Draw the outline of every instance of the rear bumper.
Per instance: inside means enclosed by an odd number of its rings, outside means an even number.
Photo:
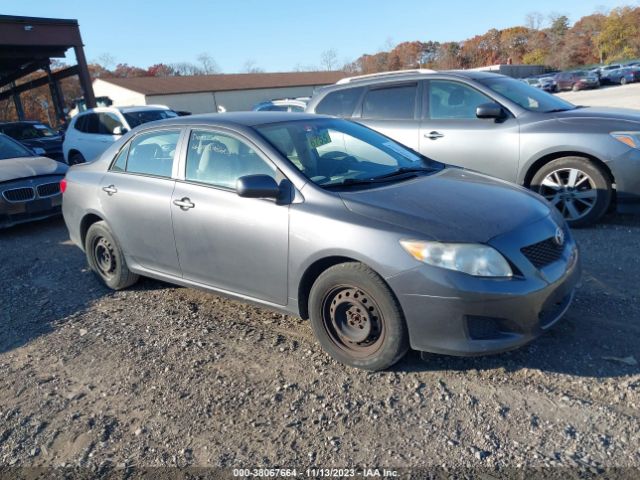
[[[409,333],[411,347],[416,350],[460,356],[471,356],[503,352],[524,345],[541,335],[562,317],[572,303],[574,290],[582,273],[578,250],[573,240],[567,235],[568,240],[562,258],[539,270],[530,265],[521,269],[522,259],[513,254],[506,255],[522,274],[509,279],[496,279],[480,278],[425,265],[387,279],[403,310]],[[500,247],[500,242],[513,243],[513,237],[490,242],[504,254],[506,249]],[[540,227],[533,224],[530,231]]]

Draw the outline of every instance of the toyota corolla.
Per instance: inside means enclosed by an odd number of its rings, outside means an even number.
[[[314,333],[326,352],[345,364],[371,370],[385,369],[401,358],[408,348],[451,355],[475,355],[510,350],[535,339],[562,317],[570,305],[580,273],[579,251],[562,216],[538,195],[507,182],[431,160],[366,127],[348,121],[316,115],[268,112],[249,112],[175,118],[147,125],[128,133],[94,162],[72,167],[63,182],[63,213],[72,240],[85,251],[90,268],[113,290],[130,286],[142,275],[223,294],[310,319]]]

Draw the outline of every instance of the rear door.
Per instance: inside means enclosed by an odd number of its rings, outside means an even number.
[[[420,125],[419,151],[424,155],[439,161],[472,169],[513,182],[516,182],[519,159],[519,123],[510,113],[506,118],[498,120],[492,119],[480,119],[476,117],[476,107],[484,103],[494,102],[494,100],[468,84],[455,80],[444,79],[434,80],[425,81],[424,117]]]
[[[360,107],[355,116],[354,120],[376,130],[417,151],[420,145],[419,135],[420,125],[420,114],[421,82],[415,81],[390,84],[386,83],[381,85],[369,87],[364,95]]]
[[[141,133],[136,136],[120,151],[110,169],[103,178],[99,192],[100,200],[108,222],[126,255],[142,267],[165,274],[181,276],[173,232],[172,220],[171,197],[175,186],[174,173],[174,161],[181,133],[181,129],[170,128]]]

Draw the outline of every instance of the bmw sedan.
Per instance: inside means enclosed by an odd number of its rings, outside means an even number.
[[[8,227],[21,223],[45,218],[60,214],[61,210],[62,198],[60,190],[60,182],[63,178],[67,170],[68,166],[54,160],[36,155],[26,147],[4,134],[0,134],[0,228]]]
[[[429,159],[362,125],[321,115],[268,112],[241,112],[176,118],[142,126],[125,135],[94,162],[71,167],[63,183],[63,213],[72,241],[85,251],[90,268],[112,289],[127,288],[142,275],[223,294],[309,319],[316,337],[325,350],[342,363],[370,370],[384,369],[400,359],[408,348],[451,355],[473,355],[510,350],[535,339],[559,320],[569,308],[580,273],[578,250],[562,215],[536,194],[509,183]]]

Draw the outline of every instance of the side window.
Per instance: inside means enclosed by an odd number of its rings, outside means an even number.
[[[362,117],[372,119],[414,119],[417,89],[417,84],[385,88],[379,88],[368,91],[364,98],[362,110]]]
[[[84,132],[86,131],[86,115],[80,115],[76,120],[74,124],[74,128],[79,131]]]
[[[212,131],[202,130],[193,130],[190,136],[189,145],[186,162],[186,180],[209,184],[215,186],[235,189],[237,179],[242,176],[260,174],[268,175],[276,179],[276,170],[274,166],[266,161],[244,142],[232,136]]]
[[[130,144],[128,158],[126,164],[126,171],[132,173],[136,173],[167,178],[171,177],[173,162],[180,133],[180,130],[161,130],[142,134],[135,137]]]
[[[84,127],[83,131],[86,133],[96,134],[100,133],[100,127],[98,117],[99,115],[91,113],[86,115],[85,118]]]
[[[126,170],[127,156],[129,149],[130,144],[128,143],[125,147],[121,149],[114,161],[110,169],[112,171],[119,172],[123,172]]]
[[[115,114],[111,113],[101,113],[98,115],[99,121],[99,133],[113,135],[113,132],[116,127],[121,127],[123,126],[119,119]]]
[[[335,91],[328,94],[322,99],[315,109],[315,113],[332,115],[344,117],[351,117],[359,99],[365,87],[358,87]]]
[[[476,114],[476,109],[478,105],[492,101],[489,97],[470,87],[459,82],[439,80],[430,80],[429,107],[430,119],[477,119]]]

